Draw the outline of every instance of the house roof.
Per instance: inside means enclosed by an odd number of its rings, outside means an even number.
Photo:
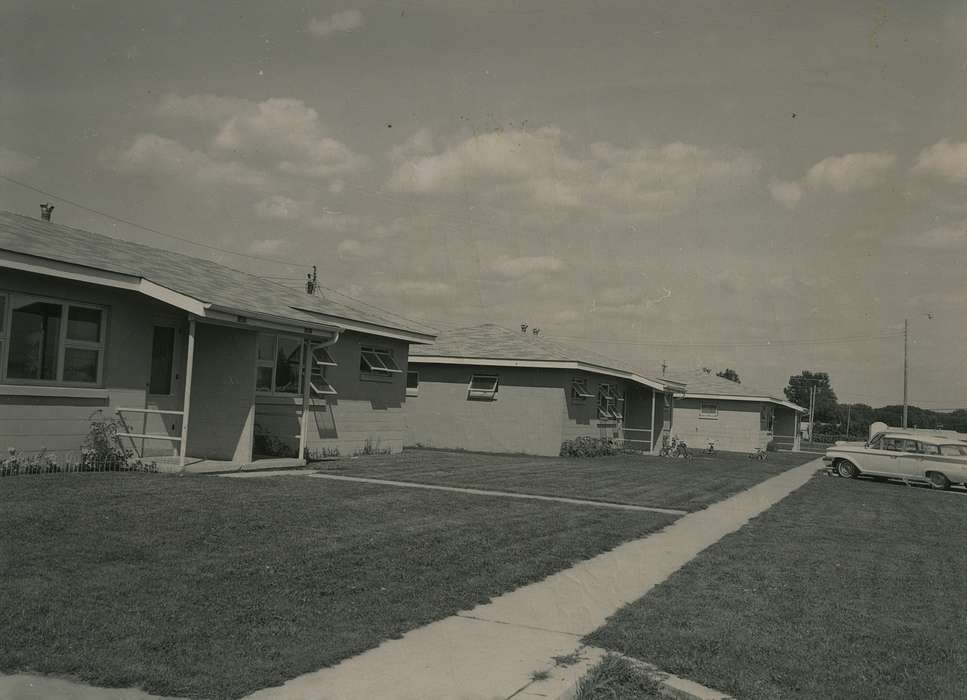
[[[458,360],[465,364],[508,366],[571,367],[588,371],[624,377],[655,388],[673,390],[682,387],[672,380],[666,381],[640,375],[633,367],[591,351],[562,344],[544,337],[509,329],[493,324],[484,324],[475,326],[454,329],[440,333],[435,342],[411,348],[410,363],[444,363]]]
[[[319,296],[311,296],[300,291],[214,262],[0,210],[0,250],[98,271],[142,279],[213,308],[265,316],[296,324],[325,324],[377,334],[402,335],[415,342],[426,342],[436,334],[431,328],[323,287]]]
[[[730,400],[768,402],[786,406],[804,412],[805,410],[784,398],[779,397],[772,392],[743,383],[737,383],[708,372],[702,369],[686,370],[667,369],[664,376],[685,384],[685,389],[680,395],[685,398],[709,398],[718,397]]]

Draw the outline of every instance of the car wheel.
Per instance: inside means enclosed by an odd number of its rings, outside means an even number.
[[[859,472],[856,466],[847,460],[841,460],[837,462],[836,469],[838,476],[845,478],[854,478],[858,476]]]
[[[945,475],[939,472],[932,472],[928,474],[928,479],[932,488],[940,490],[945,490],[949,488],[951,483]]]

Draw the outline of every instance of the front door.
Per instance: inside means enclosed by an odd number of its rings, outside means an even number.
[[[183,411],[182,401],[184,380],[183,376],[181,344],[185,341],[184,331],[177,323],[160,320],[153,326],[150,369],[146,395],[146,408],[168,411]],[[181,431],[181,419],[178,415],[155,414],[145,414],[142,420],[144,429],[141,433],[179,436]],[[157,455],[164,455],[176,453],[179,443],[159,440],[146,440],[142,454]]]

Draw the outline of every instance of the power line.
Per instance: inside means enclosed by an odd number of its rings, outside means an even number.
[[[902,332],[876,335],[864,335],[823,338],[799,339],[765,339],[750,341],[716,341],[704,342],[682,341],[635,341],[624,339],[593,338],[576,336],[550,335],[545,337],[563,340],[572,340],[620,345],[685,348],[692,347],[700,348],[715,347],[764,347],[773,346],[848,343],[897,338],[903,337]]]
[[[129,226],[206,249],[222,253],[258,261],[267,262],[296,267],[306,267],[305,263],[242,253],[199,242],[191,239],[182,237],[140,224],[85,205],[10,177],[0,174],[0,178],[19,186],[36,192],[86,211]]]

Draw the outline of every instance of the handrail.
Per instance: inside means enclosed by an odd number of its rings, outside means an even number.
[[[181,442],[181,437],[176,437],[164,435],[129,433],[116,433],[120,437],[125,437],[146,439],[167,440],[165,441]]]
[[[134,408],[123,407],[115,409],[118,413],[125,412],[129,412],[153,414],[174,415],[183,416],[184,411],[172,410],[151,409],[147,408]]]

